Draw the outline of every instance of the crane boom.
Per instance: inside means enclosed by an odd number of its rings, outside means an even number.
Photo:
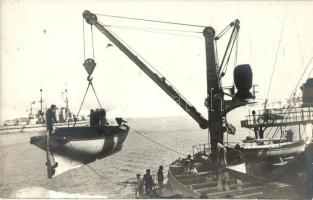
[[[133,53],[108,30],[104,26],[98,22],[96,15],[86,10],[82,13],[84,18],[88,24],[93,25],[111,41],[116,46],[131,60],[149,77],[169,96],[185,111],[197,122],[202,129],[208,128],[208,122],[196,109],[196,108],[189,103],[171,84],[167,83],[165,77],[162,77],[153,71]]]

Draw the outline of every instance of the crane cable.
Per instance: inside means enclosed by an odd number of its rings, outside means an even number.
[[[271,75],[268,91],[266,97],[265,104],[264,108],[266,108],[267,101],[271,88],[271,86],[273,78],[274,73],[276,66],[278,55],[280,49],[280,45],[282,40],[282,37],[285,25],[287,13],[287,8],[289,7],[286,7],[285,11],[283,24],[282,26],[279,40],[276,52],[276,56],[275,57],[273,69]]]
[[[175,25],[188,26],[193,27],[197,27],[201,28],[208,27],[204,25],[199,25],[183,23],[167,21],[156,20],[140,18],[129,17],[113,15],[101,14],[97,14],[95,15],[101,16],[115,18],[125,19],[128,20],[143,21],[148,22],[159,23]]]
[[[150,141],[158,145],[171,151],[177,154],[182,156],[186,156],[186,155],[177,151],[176,150],[162,144],[144,135],[145,133],[142,132],[134,129],[132,127],[131,130],[132,130],[137,134]]]
[[[155,28],[146,27],[130,26],[115,25],[109,24],[104,24],[105,26],[114,28],[129,29],[136,29],[146,31],[144,30],[159,31],[163,31],[174,32],[189,33],[193,33],[197,34],[201,33],[201,34],[204,32],[200,31],[193,31],[185,30],[171,29]]]
[[[91,75],[90,73],[87,79],[88,81],[88,85],[86,90],[82,101],[80,105],[80,107],[76,116],[77,116],[73,125],[73,127],[75,127],[77,120],[81,110],[87,94],[90,86],[92,86],[91,87],[93,91],[100,108],[102,108],[100,101],[93,85]],[[86,58],[86,52],[85,35],[85,28],[84,23],[85,25],[84,17],[83,20],[83,37],[83,41],[84,61]],[[94,48],[94,44],[93,29],[91,24],[91,36],[92,48],[92,52],[93,60],[95,59]]]
[[[145,59],[129,45],[124,41],[116,34],[110,29],[107,26],[107,30],[122,43],[130,50],[140,59],[143,61],[155,71],[157,75],[161,77],[165,77],[150,63]],[[180,95],[180,97],[190,105],[193,105],[177,90],[179,89],[175,88],[173,84],[167,79],[166,78],[167,83],[174,89],[176,93]],[[100,24],[104,26],[105,26],[100,20],[99,22]]]
[[[182,30],[164,29],[158,29],[150,28],[136,27],[120,26],[105,24],[103,24],[104,26],[114,28],[127,29],[125,30],[137,31],[146,32],[162,34],[167,35],[179,36],[193,38],[202,38],[202,37],[194,35],[189,34],[180,34],[183,33],[194,33],[192,34],[198,33],[203,33],[201,32],[186,31]],[[179,33],[174,33],[177,32]]]

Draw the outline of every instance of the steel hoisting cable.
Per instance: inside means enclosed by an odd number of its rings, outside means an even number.
[[[83,49],[84,53],[83,51],[84,55],[84,61],[86,59],[85,52],[86,47],[85,46],[85,29],[84,25],[85,21],[84,17],[82,17],[83,23],[82,22],[83,32]]]
[[[89,89],[90,84],[91,86],[91,82],[89,82],[84,96],[82,101],[78,112],[76,116],[78,117],[78,116],[80,112],[85,99],[88,91]],[[77,120],[77,118],[74,123],[73,127],[75,127]]]
[[[200,31],[192,31],[184,30],[170,29],[154,28],[139,27],[133,26],[124,26],[118,25],[106,24],[102,24],[105,25],[107,27],[118,28],[125,29],[129,29],[133,30],[131,29],[146,31],[144,30],[158,31],[162,31],[175,32],[190,33],[194,33],[198,34],[198,33],[202,34],[204,32]]]
[[[220,72],[223,72],[225,74],[227,70],[229,62],[234,46],[235,45],[239,43],[237,42],[238,36],[238,31],[236,31],[235,35],[232,37],[235,39],[231,39],[235,42],[232,42],[232,43],[229,54],[228,53],[228,57],[223,68]],[[237,60],[237,57],[236,57],[235,56],[235,60]],[[222,67],[221,65],[220,70]],[[237,53],[236,55],[237,56]]]
[[[107,177],[104,176],[95,170],[95,169],[88,165],[86,165],[87,167],[97,175],[108,182],[109,182],[116,185],[121,186],[123,185],[119,183],[117,183],[113,181]]]
[[[91,85],[96,98],[100,107],[101,108],[102,108],[101,104],[95,90],[93,85],[91,81],[90,83]]]
[[[225,27],[215,38],[215,40],[217,40],[221,38],[231,27],[231,25],[229,25]]]
[[[129,20],[144,21],[149,22],[160,23],[176,25],[188,26],[193,27],[197,27],[201,28],[208,27],[204,25],[199,25],[183,23],[167,21],[155,20],[140,18],[128,17],[113,15],[100,14],[96,14],[96,15],[101,16],[115,18],[117,18]]]
[[[277,49],[275,59],[273,68],[270,80],[270,82],[266,98],[267,100],[270,92],[270,91],[273,78],[274,73],[276,66],[278,55],[280,47],[281,41],[282,41],[282,37],[285,25],[286,20],[287,8],[286,6],[286,8],[284,18],[284,19],[280,35],[280,39],[279,40]],[[266,108],[266,105],[265,106]]]
[[[107,30],[113,35],[122,43],[130,50],[139,58],[152,68],[156,73],[157,74],[159,75],[157,76],[164,77],[158,70],[138,53],[124,41],[116,34],[110,29],[107,26]],[[168,79],[166,79],[167,83],[174,89],[176,93],[178,93],[181,97],[182,98],[189,104],[192,105],[182,94],[178,91]],[[99,21],[99,23],[101,23],[104,27],[103,23]]]
[[[94,50],[94,43],[93,30],[93,25],[91,25],[91,33],[92,47],[93,58],[95,61]]]
[[[228,43],[224,56],[222,60],[221,66],[219,68],[218,74],[221,74],[223,71],[224,75],[226,73],[229,62],[234,46],[237,42],[238,36],[238,31],[236,28],[233,32],[232,36],[229,43]],[[226,60],[226,62],[225,59],[227,55],[228,53],[228,56]],[[229,48],[231,50],[228,52]],[[224,62],[225,61],[225,65]]]
[[[133,31],[139,31],[152,33],[156,33],[160,34],[169,35],[179,36],[193,38],[204,38],[199,36],[194,35],[180,34],[180,32],[191,33],[199,33],[197,32],[193,32],[183,31],[173,30],[167,29],[169,30],[164,29],[160,29],[144,28],[139,27],[137,28],[129,28],[131,27],[126,28],[122,26],[106,25],[103,26],[114,28],[118,28],[125,29]],[[174,33],[177,32],[179,33]],[[167,31],[169,32],[166,32]]]
[[[130,129],[132,130],[139,135],[152,142],[171,151],[179,155],[186,156],[186,155],[175,150],[156,141],[144,135],[145,134],[141,132],[132,128]]]

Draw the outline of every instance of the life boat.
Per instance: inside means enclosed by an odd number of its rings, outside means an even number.
[[[127,136],[129,129],[128,125],[123,125],[119,126],[107,126],[100,130],[100,129],[89,127],[76,127],[56,128],[54,134],[50,137],[46,135],[32,137],[30,143],[47,152],[47,138],[50,145],[47,154],[49,154],[47,159],[51,166],[51,172],[48,172],[49,178],[60,174],[71,169],[90,163],[108,156],[117,152],[122,149],[122,146]]]
[[[45,151],[47,156],[47,162],[48,178],[51,178],[71,169],[87,164],[106,157],[117,152],[122,149],[123,144],[129,132],[129,127],[124,123],[120,123],[116,126],[105,125],[103,126],[88,126],[66,127],[55,128],[54,132],[49,137],[49,134],[39,136],[31,137],[30,143]]]

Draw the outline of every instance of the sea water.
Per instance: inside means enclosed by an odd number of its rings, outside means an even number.
[[[3,198],[134,198],[134,194],[132,186],[127,185],[126,187],[118,184],[127,180],[133,180],[138,173],[143,175],[146,169],[151,169],[154,175],[160,165],[167,166],[176,159],[192,153],[192,146],[198,144],[203,144],[208,142],[208,130],[201,130],[196,123],[188,118],[177,117],[175,118],[146,118],[128,119],[128,125],[134,129],[130,131],[121,151],[115,154],[85,166],[68,171],[52,179],[47,179],[45,160],[45,152],[37,148],[29,143],[30,137],[43,134],[44,130],[28,130],[26,129],[22,132],[16,132],[4,134],[0,134],[0,197]],[[240,140],[240,135],[231,138],[231,140]],[[140,131],[145,137],[135,132]]]

